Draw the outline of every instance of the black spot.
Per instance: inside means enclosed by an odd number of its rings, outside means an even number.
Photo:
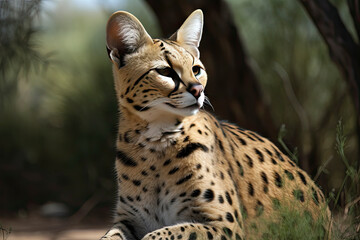
[[[300,202],[304,202],[304,195],[303,191],[298,189],[299,190],[295,190],[294,189],[293,194],[296,199],[302,201]]]
[[[158,91],[155,89],[146,89],[142,91],[142,93],[146,93],[150,91]]]
[[[143,208],[144,211],[148,214],[150,214],[149,210],[147,208]]]
[[[264,162],[264,157],[262,153],[263,152],[261,152],[257,149],[255,149],[255,151],[258,156],[258,158],[260,162]]]
[[[185,182],[191,179],[193,175],[191,172],[190,174],[189,174],[182,178],[177,181],[176,184],[177,185],[183,184]]]
[[[145,107],[138,105],[133,105],[133,108],[138,111],[146,111],[150,109],[150,107],[146,107],[145,105]]]
[[[273,153],[267,149],[265,147],[265,151],[266,151],[268,155],[273,156]]]
[[[201,136],[202,135],[202,131],[200,130],[198,130],[198,132]]]
[[[265,185],[263,188],[264,193],[268,193],[269,188],[267,188],[269,187]]]
[[[280,152],[275,149],[274,149],[279,160],[283,162],[285,161],[280,153]]]
[[[290,180],[294,180],[294,177],[292,173],[287,170],[284,170],[285,173]]]
[[[182,192],[179,196],[179,197],[183,197],[186,196],[186,192]]]
[[[231,213],[227,212],[226,214],[226,218],[229,222],[233,223],[231,222],[234,222],[234,219]]]
[[[127,98],[126,99],[128,103],[133,103],[135,101],[131,100],[133,99]]]
[[[258,141],[263,142],[265,141],[256,134],[252,132],[248,131],[246,132],[249,134],[258,140]]]
[[[137,163],[130,157],[129,157],[123,152],[119,150],[118,150],[116,155],[118,160],[124,165],[126,166],[135,167],[137,166]]]
[[[300,178],[304,185],[307,185],[307,182],[305,176],[299,171],[297,171],[298,174]]]
[[[131,202],[135,201],[134,200],[131,196],[127,196],[127,199]]]
[[[248,186],[248,192],[250,196],[254,196],[254,189],[252,183],[249,183]]]
[[[220,171],[220,177],[223,181],[224,180],[224,176],[223,172]]]
[[[288,161],[292,167],[295,167],[295,164],[290,160],[288,160]]]
[[[179,169],[178,167],[174,167],[174,168],[170,170],[168,174],[171,175],[177,172]]]
[[[184,229],[186,228],[182,227],[180,228],[181,232],[184,232],[186,230]]]
[[[225,196],[229,204],[232,205],[232,200],[229,193],[226,191],[225,194]]]
[[[165,161],[163,165],[164,166],[166,166],[170,164],[171,163],[171,159],[169,159]]]
[[[196,169],[198,169],[198,170],[202,167],[200,163],[196,165]]]
[[[220,149],[224,154],[225,152],[222,141],[220,140],[218,140],[218,145]]]
[[[151,165],[150,168],[150,170],[155,171],[156,169],[157,168],[153,165]]]
[[[239,169],[239,173],[242,177],[244,175],[244,171],[242,166],[239,161],[236,161],[236,163]]]
[[[129,92],[130,88],[130,86],[128,86],[126,90],[125,95]]]
[[[184,158],[188,156],[195,151],[195,150],[200,149],[205,152],[208,152],[209,149],[204,145],[200,143],[190,143],[180,150],[176,157],[179,158]]]
[[[130,131],[126,131],[128,132],[125,132],[124,137],[124,139],[126,143],[130,143],[130,139],[128,135],[129,135]]]
[[[223,235],[221,235],[221,240],[227,240],[225,236]]]
[[[231,238],[233,233],[229,228],[225,227],[224,226],[223,231],[227,236]]]
[[[267,184],[268,184],[268,180],[266,174],[263,172],[261,172],[261,176],[264,183]]]
[[[237,136],[238,141],[239,140],[242,145],[247,145],[246,141],[244,139],[239,136]]]
[[[213,234],[212,236],[211,232],[207,231],[207,236],[209,240],[212,240],[213,238]]]
[[[125,180],[129,180],[129,179],[128,175],[124,174],[122,174],[123,179]]]
[[[135,186],[140,186],[141,185],[141,181],[139,180],[134,180],[132,181]]]
[[[242,240],[242,239],[237,232],[236,234],[235,237],[236,235],[236,240]]]
[[[145,187],[143,187],[143,192],[147,193],[146,192],[149,190]]]
[[[148,176],[148,173],[147,172],[143,170],[141,173],[143,176]]]
[[[275,185],[280,188],[281,186],[282,188],[283,182],[282,184],[282,179],[278,173],[276,172],[274,173],[275,181]]]
[[[199,196],[201,192],[200,189],[198,189],[194,190],[191,194],[191,197],[198,197]]]
[[[222,195],[219,195],[218,199],[220,203],[224,203],[224,199]]]
[[[189,128],[189,129],[197,125],[194,124],[191,124]]]
[[[214,198],[214,194],[213,190],[209,189],[208,189],[204,192],[203,196],[206,200],[208,202],[212,201]]]
[[[196,240],[197,238],[197,234],[195,232],[191,232],[193,233],[190,233],[188,240]]]
[[[253,166],[253,161],[246,153],[245,156],[247,160],[247,162],[250,168],[254,167]]]
[[[272,163],[275,165],[277,164],[276,160],[273,158],[271,158]]]

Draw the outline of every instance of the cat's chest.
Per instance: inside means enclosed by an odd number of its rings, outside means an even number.
[[[147,160],[139,160],[143,162],[137,165],[132,171],[127,171],[120,166],[118,170],[120,203],[123,209],[130,213],[139,230],[139,234],[142,235],[165,226],[173,225],[188,220],[187,212],[191,209],[191,202],[187,200],[189,194],[184,190],[178,187],[177,183],[187,171],[184,171],[185,167],[179,162],[167,155],[154,157],[148,154]]]

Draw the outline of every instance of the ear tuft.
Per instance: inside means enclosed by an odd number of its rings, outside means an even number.
[[[199,58],[200,56],[198,49],[202,35],[203,27],[203,12],[199,9],[197,10],[196,10],[192,13],[190,15],[185,21],[175,34],[170,37],[171,40],[174,40],[181,44],[182,46],[191,52],[194,56]]]
[[[152,43],[152,39],[146,31],[138,19],[130,13],[122,11],[116,12],[109,18],[106,29],[106,36],[107,46],[110,58],[121,66],[121,59],[123,59],[124,55],[132,53],[139,49],[142,46],[146,44]]]

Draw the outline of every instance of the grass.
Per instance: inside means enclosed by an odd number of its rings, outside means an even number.
[[[288,239],[299,240],[313,240],[324,239],[326,234],[324,227],[325,221],[321,218],[314,220],[309,212],[305,212],[300,209],[291,209],[288,207],[280,205],[277,210],[277,220],[274,222],[273,218],[269,219],[260,219],[261,224],[265,230],[261,231],[261,237],[257,239],[272,240]]]

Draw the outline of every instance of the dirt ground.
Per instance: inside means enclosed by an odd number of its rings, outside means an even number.
[[[0,240],[72,240],[97,240],[108,230],[111,225],[109,220],[102,221],[100,218],[96,221],[92,220],[90,221],[86,219],[78,223],[75,223],[67,219],[51,219],[34,217],[30,218],[0,218],[0,226],[3,230],[0,230]],[[8,235],[7,233],[11,227],[11,231]]]

